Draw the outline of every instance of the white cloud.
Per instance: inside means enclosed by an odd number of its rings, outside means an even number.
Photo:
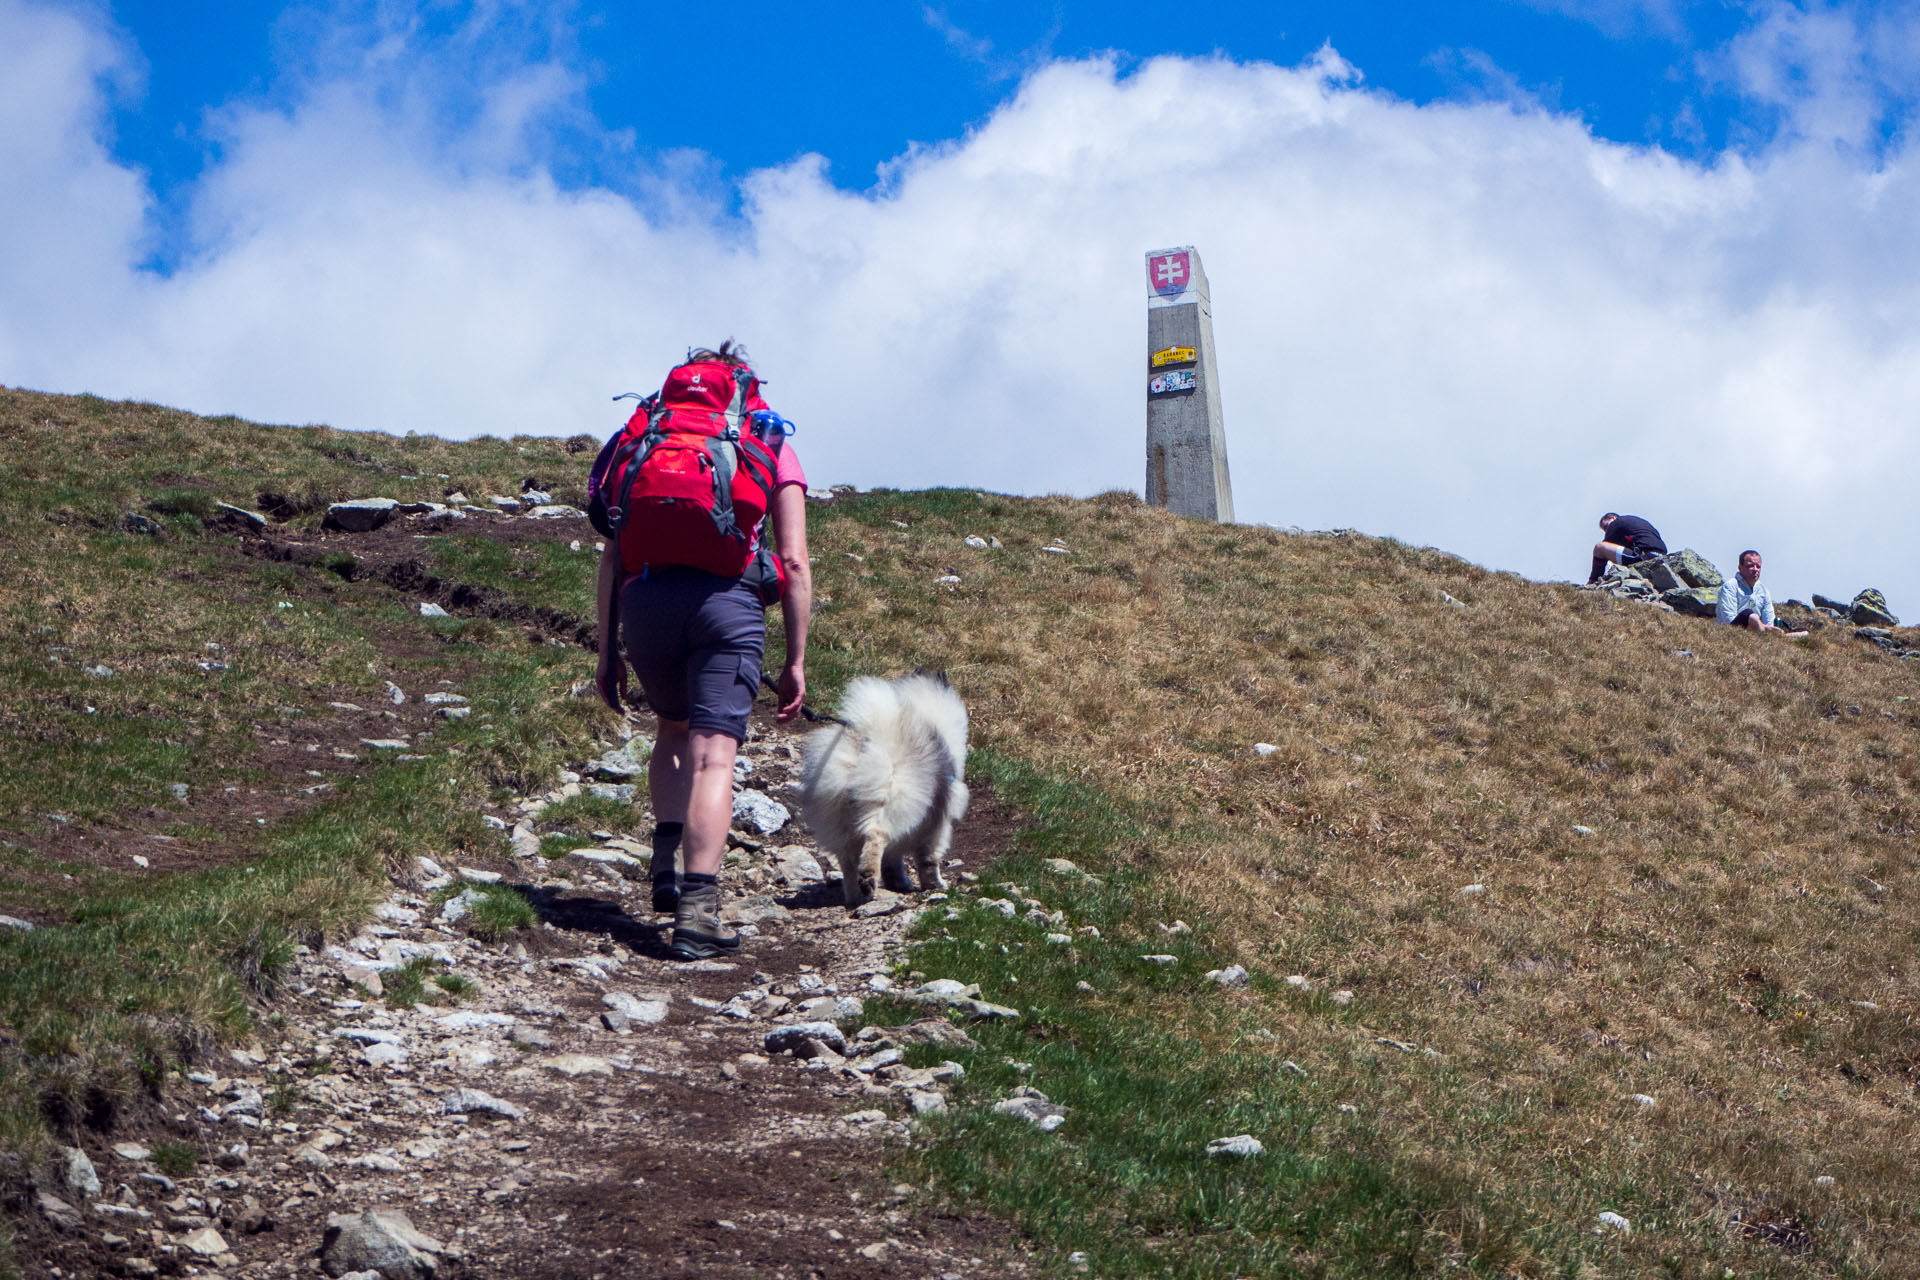
[[[1330,49],[1300,68],[1163,58],[1123,77],[1102,61],[1047,65],[969,137],[900,158],[873,193],[834,189],[817,157],[749,176],[737,218],[714,212],[711,171],[687,157],[632,177],[632,190],[565,189],[547,174],[579,146],[619,155],[625,140],[597,133],[563,55],[490,62],[495,108],[485,127],[451,127],[430,92],[458,54],[382,28],[381,68],[341,61],[281,106],[229,107],[220,161],[195,194],[196,253],[168,278],[138,272],[146,192],[99,147],[101,75],[117,64],[113,44],[68,14],[0,0],[0,87],[33,77],[36,93],[0,92],[0,146],[35,178],[0,214],[0,378],[14,384],[138,397],[263,419],[445,433],[610,431],[620,418],[606,396],[651,385],[688,344],[737,335],[753,348],[815,480],[1077,492],[1140,486],[1144,467],[1144,250],[1194,242],[1211,275],[1236,504],[1242,519],[1384,532],[1540,577],[1580,574],[1602,509],[1633,510],[1722,563],[1759,544],[1778,592],[1850,592],[1871,583],[1920,616],[1920,573],[1908,566],[1920,380],[1920,253],[1911,237],[1920,197],[1903,145],[1871,168],[1805,133],[1707,167],[1593,138],[1578,121],[1523,103],[1412,105],[1366,89]]]

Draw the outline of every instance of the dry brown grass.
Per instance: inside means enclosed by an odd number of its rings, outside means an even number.
[[[823,644],[848,663],[942,661],[971,702],[980,739],[1165,815],[1165,843],[1141,850],[1252,964],[1308,977],[1318,995],[1273,1000],[1279,1055],[1345,1074],[1409,1154],[1435,1153],[1549,1217],[1613,1207],[1637,1219],[1622,1265],[1699,1274],[1703,1236],[1796,1274],[1920,1275],[1916,893],[1911,852],[1920,761],[1920,671],[1833,628],[1803,643],[1756,636],[1559,586],[1543,586],[1388,541],[1206,526],[1113,495],[1092,501],[869,499],[816,533]],[[1744,1244],[1729,1219],[1803,1221],[1816,1240],[1813,1254]],[[1001,535],[1004,552],[964,549],[966,533]],[[1438,1050],[1440,1060],[1378,1045],[1380,1035]],[[1323,1001],[1337,987],[1356,993],[1349,1010]],[[1056,535],[1073,555],[1039,552]]]

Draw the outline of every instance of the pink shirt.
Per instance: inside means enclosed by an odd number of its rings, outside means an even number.
[[[788,485],[799,485],[804,489],[806,485],[806,477],[790,440],[783,442],[776,459],[775,489]]]

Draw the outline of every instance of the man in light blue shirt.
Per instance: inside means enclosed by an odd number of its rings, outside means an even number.
[[[1759,582],[1763,559],[1758,551],[1749,549],[1740,553],[1738,576],[1723,582],[1717,601],[1717,617],[1719,622],[1762,632],[1778,632],[1791,635],[1801,635],[1806,633],[1785,632],[1775,622],[1775,608],[1768,589]]]

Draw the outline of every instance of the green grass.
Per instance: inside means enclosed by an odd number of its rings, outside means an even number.
[[[191,1174],[199,1162],[200,1154],[197,1148],[191,1144],[172,1140],[162,1140],[154,1143],[151,1152],[152,1162],[159,1171],[171,1178],[184,1178]]]
[[[570,834],[571,829],[628,831],[634,829],[641,820],[640,807],[606,797],[585,793],[559,801],[539,813],[538,822],[544,827],[569,829],[558,834]]]
[[[1141,870],[1125,867],[1126,852],[1154,833],[1150,816],[1118,808],[1096,790],[1040,774],[995,750],[972,758],[969,771],[1036,818],[972,893],[955,895],[956,921],[939,907],[923,913],[909,962],[916,971],[980,983],[988,999],[1022,1008],[1019,1023],[969,1025],[982,1051],[959,1055],[968,1072],[952,1119],[902,1161],[899,1172],[961,1204],[984,1202],[1016,1223],[1058,1261],[1071,1251],[1087,1252],[1095,1274],[1188,1277],[1297,1274],[1451,1274],[1501,1276],[1551,1257],[1557,1270],[1583,1252],[1572,1232],[1529,1227],[1518,1207],[1482,1193],[1466,1170],[1398,1154],[1379,1132],[1380,1117],[1338,1111],[1348,1096],[1335,1081],[1303,1078],[1281,1067],[1285,1055],[1265,1036],[1258,1007],[1205,981],[1203,972],[1229,964],[1196,933],[1169,937],[1157,930],[1175,907]],[[1061,932],[1093,924],[1103,936],[1060,947],[1041,941],[1050,929],[973,905],[972,899],[1030,896],[1069,917]],[[1052,1134],[990,1111],[989,1104],[1028,1083],[1071,1110],[1066,1126]],[[1209,1140],[1245,1132],[1259,1136],[1267,1152],[1250,1160],[1208,1158]],[[1104,884],[1046,873],[1042,861],[1060,856],[1103,867]],[[1142,952],[1174,953],[1177,963],[1159,968],[1139,961]],[[952,1051],[928,1046],[909,1058],[937,1061]],[[1031,1073],[1012,1069],[1008,1059],[1032,1063]]]
[[[484,940],[495,941],[517,931],[538,926],[538,916],[531,904],[517,888],[503,884],[475,885],[481,896],[470,905],[469,913],[463,922],[471,933]]]

